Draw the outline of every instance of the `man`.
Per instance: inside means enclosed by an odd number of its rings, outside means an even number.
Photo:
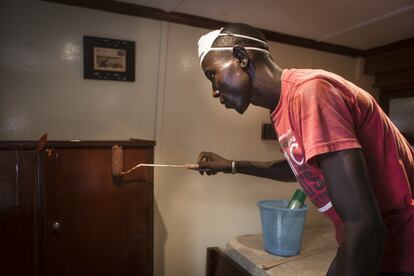
[[[250,103],[268,109],[286,160],[269,162],[241,161],[227,160],[214,153],[201,152],[197,161],[201,173],[214,174],[218,172],[246,174],[283,181],[298,181],[316,207],[335,223],[339,250],[326,275],[368,276],[373,275],[414,275],[414,202],[412,192],[414,188],[414,153],[408,143],[369,94],[350,82],[334,74],[321,70],[282,70],[271,58],[266,40],[261,32],[246,24],[230,24],[220,30],[213,31],[201,37],[198,44],[200,63],[206,76],[212,83],[213,97],[218,98],[221,104],[242,114],[246,111]]]

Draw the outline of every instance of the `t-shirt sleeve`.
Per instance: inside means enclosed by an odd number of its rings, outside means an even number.
[[[350,103],[340,90],[325,79],[320,79],[316,78],[305,82],[297,88],[293,96],[292,122],[295,130],[300,138],[305,152],[305,159],[308,164],[315,166],[312,158],[325,153],[355,148],[362,148],[356,137],[356,132]]]

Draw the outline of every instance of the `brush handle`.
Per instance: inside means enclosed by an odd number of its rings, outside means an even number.
[[[190,164],[180,165],[162,164],[149,164],[141,163],[143,164],[138,164],[132,168],[128,170],[121,173],[123,175],[127,174],[136,169],[140,167],[162,167],[179,168],[185,168],[194,170],[198,170],[199,165],[197,164]],[[207,170],[202,170],[205,171]]]
[[[126,171],[123,171],[123,154],[122,147],[115,144],[112,148],[112,175],[115,176],[119,176],[127,174],[136,169],[140,167],[162,167],[181,168],[185,168],[195,170],[199,170],[199,165],[197,164],[174,165],[168,164],[148,164],[144,163],[138,164],[132,168]],[[206,170],[203,169],[199,171],[208,171],[210,170]]]
[[[163,167],[180,168],[186,168],[186,166],[184,165],[179,165],[163,164],[139,164],[138,167],[142,166],[145,167]]]

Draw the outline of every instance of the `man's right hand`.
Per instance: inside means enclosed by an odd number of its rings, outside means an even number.
[[[232,171],[231,166],[232,161],[224,158],[212,152],[201,152],[198,157],[197,161],[199,173],[200,172],[203,176],[204,172],[208,175],[214,175],[218,173],[218,172],[229,173]]]
[[[242,174],[272,179],[279,181],[290,182],[295,182],[296,180],[295,176],[286,160],[266,161],[239,161],[235,161],[235,172]],[[224,158],[212,152],[201,152],[198,157],[196,166],[190,168],[199,171],[202,176],[205,172],[208,175],[214,175],[219,172],[228,173],[232,173],[232,161]]]

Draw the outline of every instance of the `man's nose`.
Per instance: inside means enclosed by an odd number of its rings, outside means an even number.
[[[215,99],[216,98],[220,97],[221,93],[220,91],[214,83],[212,86],[212,95]]]
[[[212,96],[215,98],[217,98],[221,96],[221,92],[217,89],[213,89],[212,92]]]

